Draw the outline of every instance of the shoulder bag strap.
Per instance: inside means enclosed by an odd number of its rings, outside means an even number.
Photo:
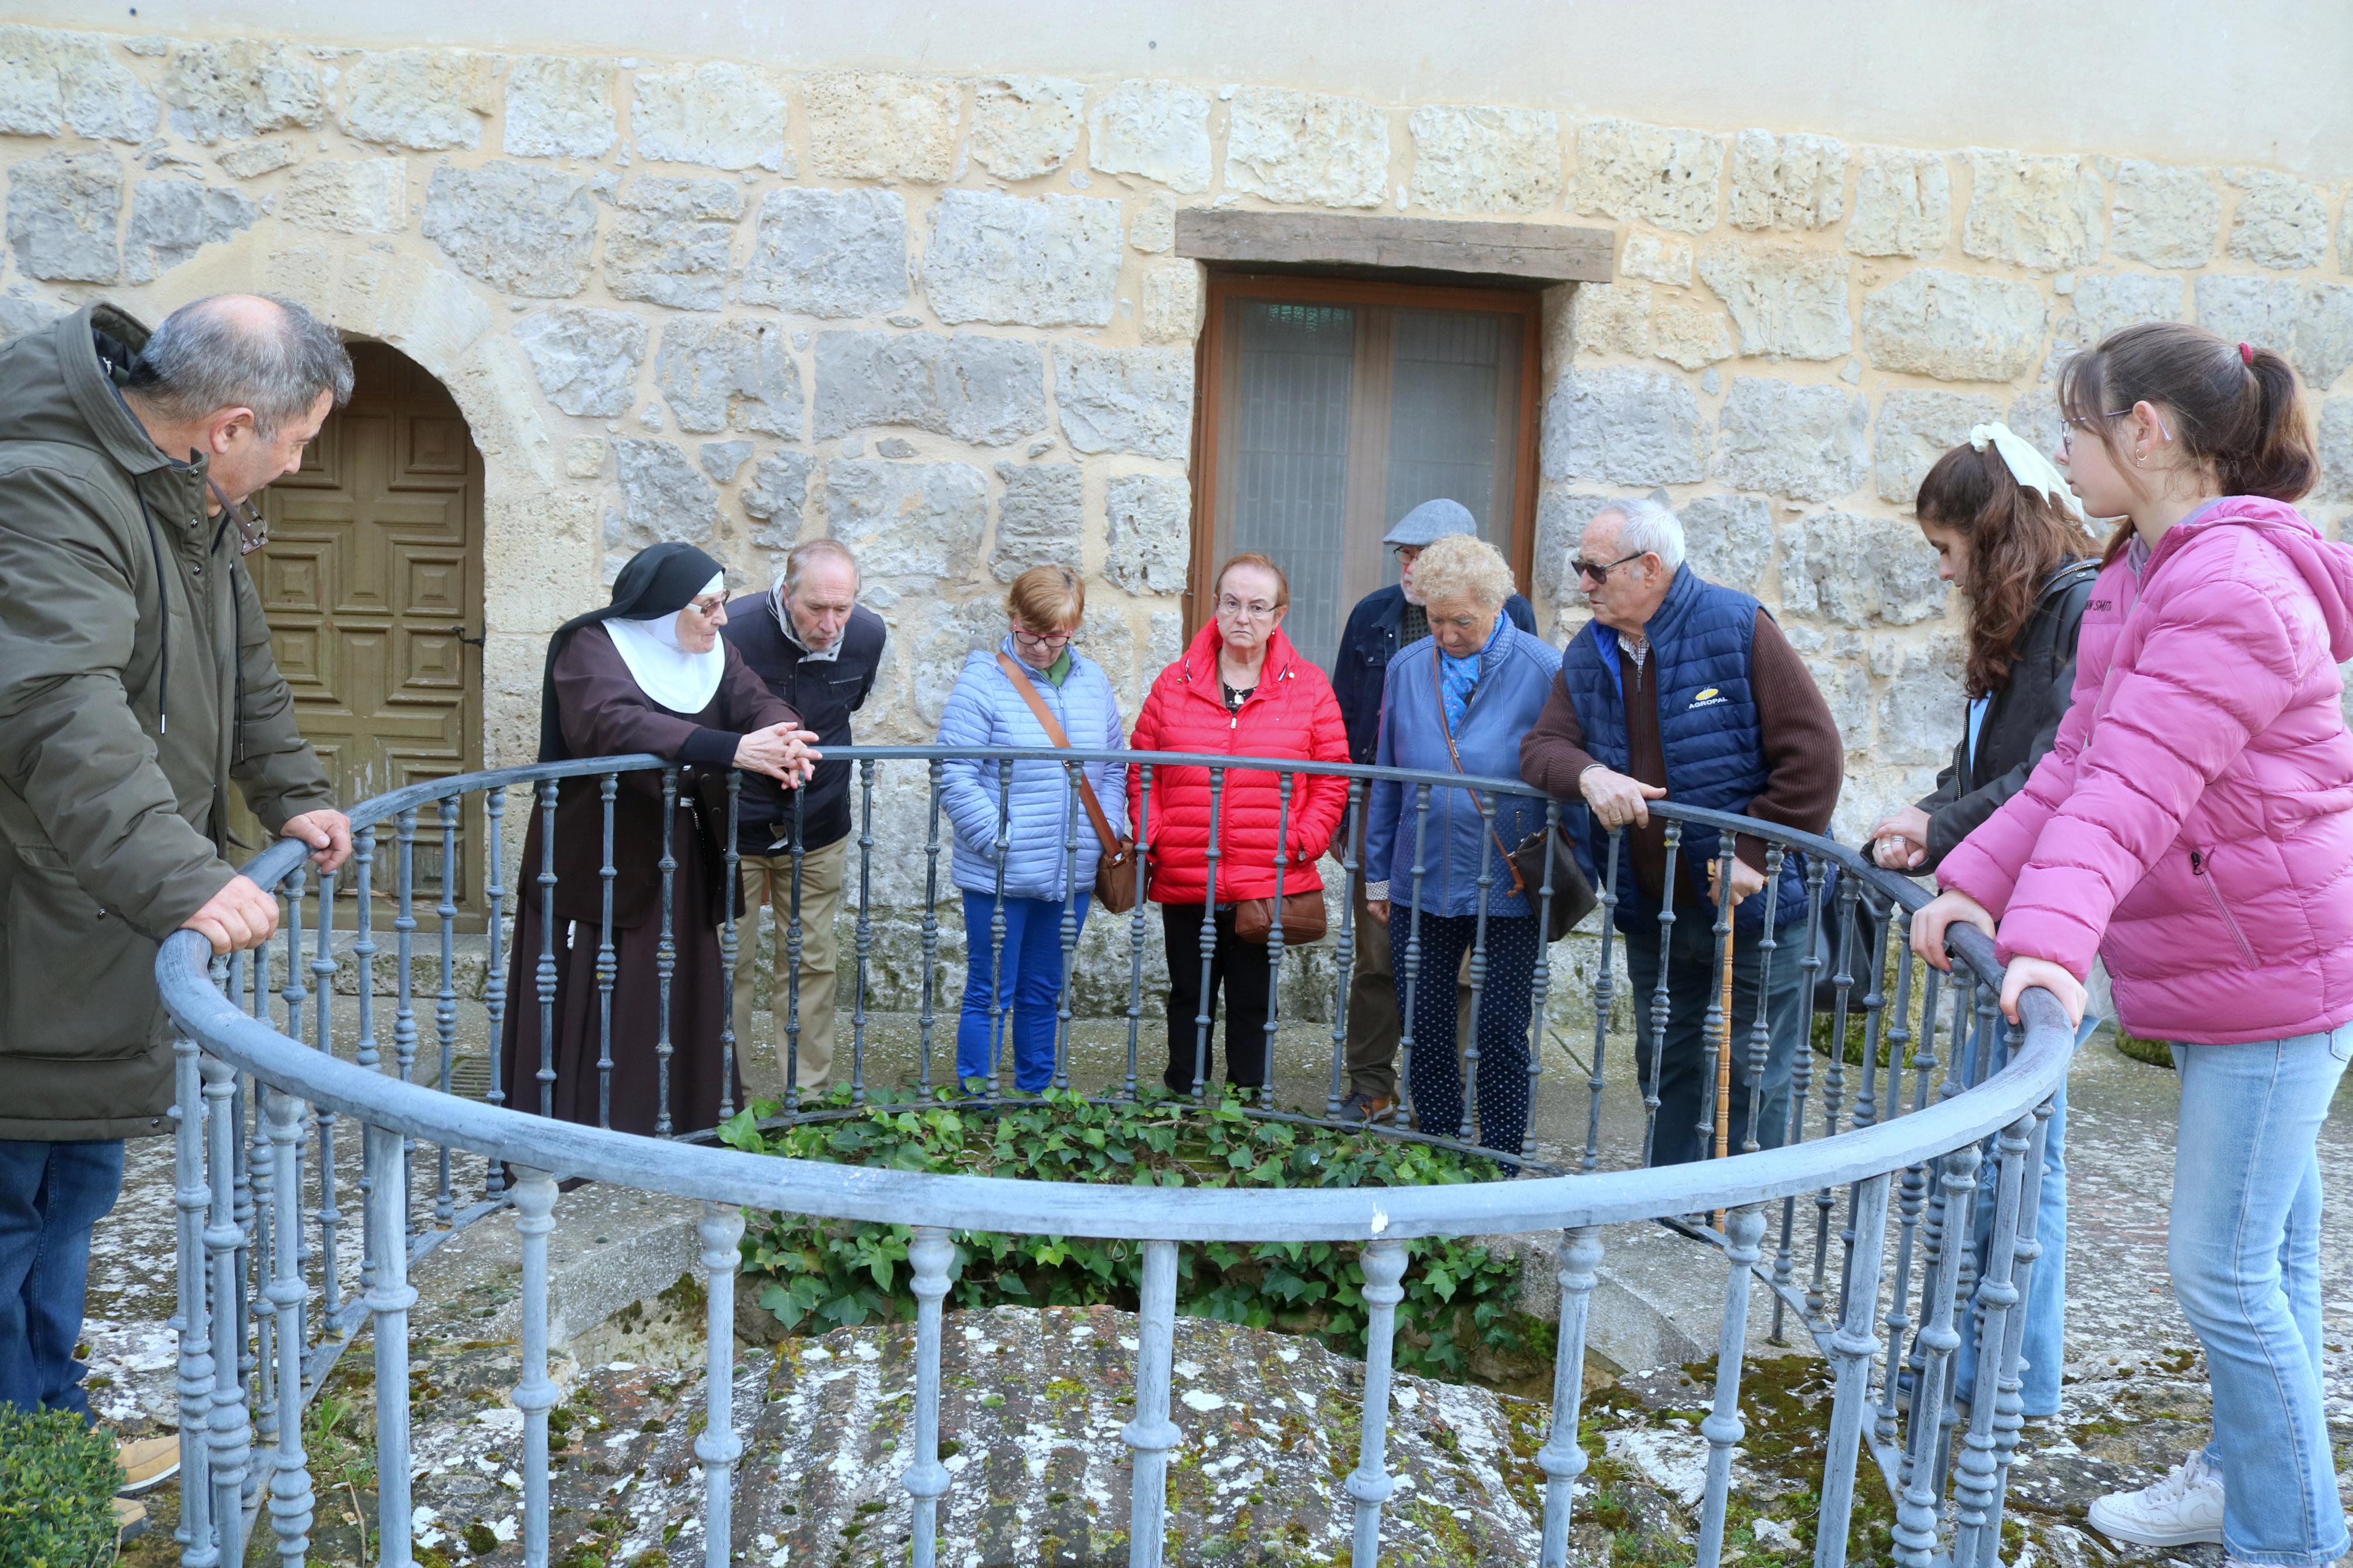
[[[995,656],[1017,692],[1020,695],[1056,748],[1071,749],[1071,743],[1064,731],[1038,694],[1032,683],[1012,658],[1000,651]],[[1113,833],[1082,764],[1079,776],[1079,791],[1082,805],[1105,854],[1117,855],[1121,844]]]
[[[1431,666],[1434,693],[1438,702],[1438,713],[1452,766],[1459,774],[1468,774],[1460,758],[1446,714],[1440,653],[1433,644]],[[1512,878],[1512,891],[1514,896],[1526,897],[1525,880],[1509,849],[1505,847],[1490,817],[1487,821],[1488,833]],[[1476,804],[1479,800],[1479,792],[1468,789]]]

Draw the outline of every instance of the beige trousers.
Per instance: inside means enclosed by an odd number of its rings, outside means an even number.
[[[788,1048],[788,925],[792,905],[793,864],[790,856],[746,857],[740,859],[745,910],[741,921],[733,987],[733,1024],[746,1089],[756,1098],[783,1097]],[[795,1083],[803,1102],[822,1092],[828,1082],[834,1055],[837,977],[837,921],[841,907],[847,837],[831,844],[804,852],[801,881],[797,1061]],[[771,908],[775,937],[772,981],[775,1068],[765,1076],[755,1069],[748,1050],[752,1031],[754,984],[757,973],[756,910],[764,902]]]

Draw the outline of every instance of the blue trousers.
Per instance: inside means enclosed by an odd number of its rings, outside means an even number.
[[[1062,981],[1061,949],[1062,900],[1008,897],[1004,900],[1005,933],[1001,954],[992,955],[992,931],[997,904],[995,894],[968,891],[963,893],[967,945],[967,976],[956,1035],[956,1075],[959,1081],[987,1078],[991,1068],[992,1020],[1003,1001],[1013,1008],[1010,1032],[1018,1089],[1033,1094],[1050,1087],[1053,1079],[1058,1001]],[[1071,910],[1076,925],[1082,928],[1090,898],[1082,893]]]
[[[0,1403],[26,1410],[66,1409],[89,1416],[88,1399],[80,1384],[87,1368],[73,1356],[81,1331],[92,1228],[112,1207],[119,1194],[125,1159],[122,1141],[61,1142],[0,1140]]]

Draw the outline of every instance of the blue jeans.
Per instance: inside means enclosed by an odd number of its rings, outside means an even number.
[[[2242,1045],[2173,1045],[2182,1094],[2168,1256],[2177,1300],[2203,1344],[2213,1403],[2213,1437],[2206,1452],[2223,1478],[2225,1554],[2234,1561],[2299,1568],[2333,1563],[2349,1546],[2323,1406],[2319,1259],[2322,1189],[2316,1140],[2353,1048],[2353,1023],[2327,1033]]]
[[[88,1400],[80,1383],[87,1368],[73,1357],[82,1325],[92,1228],[112,1207],[119,1194],[125,1159],[122,1141],[60,1142],[0,1140],[0,1403],[26,1410],[66,1409],[89,1416]]]
[[[1005,897],[1006,932],[1000,957],[992,958],[992,926],[997,902],[994,893],[966,891],[963,893],[967,946],[967,978],[956,1035],[956,1074],[959,1081],[987,1078],[991,1070],[992,1022],[1001,998],[1012,1003],[1011,1037],[1018,1090],[1038,1093],[1053,1082],[1058,999],[1061,984],[1061,926],[1064,900]],[[1073,904],[1074,921],[1082,929],[1090,898],[1082,893]]]

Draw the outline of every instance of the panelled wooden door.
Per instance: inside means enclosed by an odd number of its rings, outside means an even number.
[[[480,766],[483,461],[450,395],[421,368],[386,345],[353,342],[354,395],[326,421],[300,469],[261,492],[269,542],[248,561],[269,623],[277,661],[293,693],[301,727],[326,765],[342,805]],[[419,917],[427,922],[440,896],[441,826],[431,808],[420,816],[413,876]],[[455,883],[465,924],[479,927],[480,889],[469,846],[480,843],[480,804],[469,804],[461,819]],[[375,885],[387,895],[397,886],[393,834],[383,831]]]

